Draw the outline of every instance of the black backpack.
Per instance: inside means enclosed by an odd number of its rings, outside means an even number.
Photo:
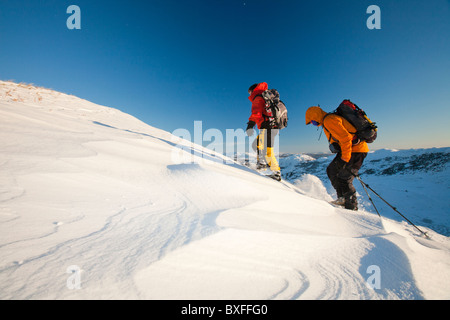
[[[284,103],[280,99],[280,95],[276,89],[270,89],[265,91],[261,95],[266,103],[266,110],[272,113],[272,117],[269,118],[270,125],[272,129],[277,129],[281,130],[287,127],[288,121],[288,116],[287,109]]]
[[[371,143],[375,141],[377,137],[377,127],[374,122],[369,119],[364,111],[351,101],[347,99],[342,102],[339,106],[333,113],[342,117],[345,119],[355,127],[357,131],[354,133],[359,139],[368,143]]]

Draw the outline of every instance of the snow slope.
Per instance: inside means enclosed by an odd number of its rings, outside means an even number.
[[[450,239],[429,229],[431,241],[422,237],[408,225],[365,212],[351,212],[332,207],[325,201],[308,196],[305,191],[288,183],[278,183],[197,145],[190,144],[119,111],[47,89],[9,82],[0,83],[0,299],[446,299],[450,298]]]
[[[379,150],[369,153],[360,171],[361,176],[364,182],[411,220],[430,228],[446,236],[450,236],[450,207],[448,203],[450,187],[450,148],[413,149],[405,150]],[[280,159],[284,177],[316,198],[328,200],[331,195],[336,196],[326,173],[326,168],[335,156],[323,156],[317,159],[311,157],[307,155],[286,155]],[[377,196],[370,192],[372,198],[379,212],[385,217],[400,221],[402,217],[396,213]],[[361,207],[370,212],[376,212],[361,184],[356,179],[354,184],[358,191]]]

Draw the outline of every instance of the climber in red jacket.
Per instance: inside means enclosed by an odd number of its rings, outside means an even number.
[[[274,174],[274,177],[277,181],[281,179],[280,167],[273,151],[274,140],[278,130],[272,130],[269,119],[272,115],[266,108],[266,103],[261,94],[268,89],[268,85],[265,81],[261,83],[252,85],[248,91],[249,95],[249,99],[252,103],[251,115],[247,124],[247,135],[252,136],[255,124],[260,131],[257,137],[257,169],[264,169],[269,167]]]

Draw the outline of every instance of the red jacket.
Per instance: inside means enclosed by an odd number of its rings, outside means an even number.
[[[266,109],[266,104],[264,98],[260,95],[268,89],[268,84],[264,82],[259,83],[250,96],[249,99],[252,103],[251,117],[249,117],[249,121],[254,121],[257,125],[258,129],[261,129],[261,124],[266,120],[268,120],[268,117],[272,116],[270,112],[269,114]]]

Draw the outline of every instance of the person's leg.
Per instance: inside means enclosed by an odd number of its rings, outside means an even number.
[[[340,152],[336,156],[328,166],[326,172],[329,179],[332,185],[336,192],[338,200],[336,201],[340,202],[336,204],[341,204],[339,199],[341,198],[343,199],[343,194],[341,185],[338,180],[338,173],[340,172],[340,168],[338,165],[338,160],[341,156]],[[343,204],[343,200],[342,201],[342,206]]]
[[[345,199],[345,208],[351,210],[358,210],[358,203],[356,195],[356,190],[353,184],[354,178],[358,173],[362,165],[367,153],[352,153],[352,157],[346,167],[337,174],[337,183],[338,183],[343,196]]]
[[[259,134],[256,139],[257,143],[257,169],[263,169],[267,167],[267,163],[265,161],[265,133],[266,129],[261,129]]]
[[[266,157],[266,161],[270,167],[271,170],[276,173],[280,173],[280,168],[277,160],[275,155],[274,148],[275,138],[278,132],[278,130],[270,129],[266,129],[268,130],[265,130],[267,135],[266,139],[267,143]]]

